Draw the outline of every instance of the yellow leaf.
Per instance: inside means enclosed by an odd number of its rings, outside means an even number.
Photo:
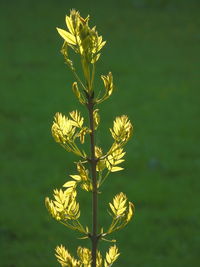
[[[116,214],[116,211],[113,205],[111,204],[113,203],[109,203],[109,205],[114,214]]]
[[[67,194],[73,193],[71,192],[75,189],[72,187],[70,187],[66,189],[65,192]]]
[[[120,254],[119,252],[118,254],[118,249],[115,244],[114,246],[110,247],[108,252],[106,254],[106,258],[104,262],[104,266],[106,267],[110,267],[114,262],[115,261],[116,261]]]
[[[74,30],[72,21],[70,17],[68,16],[66,16],[66,20],[65,18],[66,22],[66,24],[68,28],[68,29],[70,32],[70,33],[74,35]]]
[[[68,43],[74,45],[76,45],[76,40],[74,36],[70,33],[66,31],[59,28],[56,28],[61,37]]]
[[[72,86],[72,89],[75,95],[78,99],[81,104],[85,104],[85,100],[83,96],[79,90],[78,87],[77,82],[74,82]]]
[[[106,43],[106,41],[104,41],[98,46],[98,50],[96,51],[100,51],[102,48]]]
[[[124,211],[128,208],[127,207],[123,207],[125,208],[118,209],[117,214],[117,216],[119,216],[123,215]]]
[[[76,181],[70,181],[66,182],[63,186],[64,187],[74,187],[76,183]]]
[[[127,215],[127,222],[129,222],[133,216],[134,214],[135,208],[133,203],[131,202],[129,202],[129,209]]]
[[[79,111],[75,110],[76,111],[73,111],[69,113],[71,118],[72,118],[71,124],[76,127],[81,128],[83,126],[84,118],[82,117],[81,116]]]
[[[111,170],[111,172],[115,172],[123,170],[125,168],[117,167],[112,167]]]
[[[80,181],[81,179],[80,175],[71,175],[69,176],[77,181]]]
[[[122,160],[117,160],[115,161],[115,165],[117,165],[125,161],[124,159],[120,159]]]
[[[111,263],[111,259],[108,253],[106,253],[106,261],[110,264]]]
[[[91,61],[92,64],[96,63],[98,60],[101,54],[99,53],[95,55]]]
[[[98,114],[99,109],[95,109],[93,112],[94,124],[95,131],[97,129],[100,122],[100,117],[99,112]]]
[[[130,138],[132,134],[133,130],[133,127],[130,121],[126,115],[122,115],[122,116],[116,118],[113,124],[113,129],[110,129],[112,136],[115,140],[116,141],[119,143],[125,144]]]

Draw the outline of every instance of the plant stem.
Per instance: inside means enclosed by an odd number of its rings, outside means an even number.
[[[92,194],[92,233],[91,237],[92,247],[92,267],[96,267],[96,254],[98,241],[97,230],[97,216],[98,210],[97,212],[98,207],[97,188],[97,181],[96,168],[97,160],[95,156],[95,148],[94,129],[94,120],[93,115],[94,107],[93,96],[89,94],[88,99],[88,106],[87,104],[89,114],[90,126],[91,133],[90,134],[91,157],[90,160],[92,176],[92,185],[93,189]]]

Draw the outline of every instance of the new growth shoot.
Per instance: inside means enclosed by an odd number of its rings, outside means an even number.
[[[77,249],[77,258],[74,258],[63,245],[57,246],[55,250],[57,259],[61,266],[74,267],[109,267],[116,261],[120,254],[116,245],[111,246],[104,257],[98,248],[98,244],[100,240],[106,240],[106,237],[112,233],[125,227],[131,219],[134,213],[134,205],[130,202],[125,194],[121,192],[114,197],[112,202],[108,205],[111,218],[110,226],[106,230],[98,225],[98,196],[101,187],[110,173],[123,170],[120,163],[124,162],[124,147],[132,135],[133,127],[130,121],[126,115],[119,116],[113,121],[113,126],[110,130],[113,139],[113,143],[104,154],[102,147],[96,146],[95,135],[100,122],[99,105],[111,96],[114,88],[113,83],[113,77],[111,71],[106,75],[101,75],[102,82],[102,89],[98,90],[94,88],[95,70],[97,61],[100,59],[102,49],[106,43],[98,33],[95,27],[90,28],[89,23],[89,16],[82,18],[77,10],[71,10],[70,15],[66,17],[66,22],[67,30],[57,28],[58,33],[62,37],[64,41],[61,52],[64,57],[64,61],[72,72],[76,80],[72,85],[72,89],[78,101],[87,108],[89,125],[85,125],[85,119],[78,110],[71,111],[68,116],[56,112],[52,127],[52,134],[56,142],[60,144],[67,152],[71,152],[77,155],[78,159],[76,163],[76,173],[69,175],[69,180],[64,183],[61,189],[55,189],[53,193],[53,199],[45,198],[46,207],[53,218],[71,230],[77,231],[83,235],[91,241],[91,249],[79,246]],[[92,195],[92,230],[87,226],[82,225],[80,220],[81,208],[77,199],[78,191],[78,187]],[[81,79],[68,52],[69,49],[73,50],[75,54],[79,57],[83,73],[84,80]],[[90,148],[90,152],[88,155],[81,146],[85,142],[85,138],[89,138]]]

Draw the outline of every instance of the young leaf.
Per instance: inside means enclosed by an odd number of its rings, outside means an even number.
[[[68,43],[72,45],[76,45],[76,40],[74,36],[70,33],[62,29],[58,28],[56,28],[61,37]]]

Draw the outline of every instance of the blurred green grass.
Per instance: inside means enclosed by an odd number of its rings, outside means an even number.
[[[135,135],[128,145],[125,165],[125,171],[111,175],[104,187],[100,199],[100,220],[102,224],[108,224],[109,218],[105,211],[105,205],[118,191],[124,191],[135,204],[136,208],[135,218],[127,228],[113,236],[117,241],[122,254],[115,266],[160,267],[180,267],[196,266],[198,262],[200,241],[198,231],[200,226],[199,193],[200,187],[199,174],[200,164],[199,137],[200,133],[199,118],[199,70],[200,22],[198,1],[141,0],[107,1],[54,1],[22,1],[1,1],[0,25],[1,29],[1,98],[0,114],[1,124],[0,138],[1,154],[1,181],[0,194],[1,206],[0,227],[1,267],[33,267],[58,266],[53,255],[55,246],[62,243],[72,251],[79,245],[88,246],[89,242],[76,239],[74,234],[50,218],[43,204],[45,196],[50,195],[53,188],[61,186],[75,169],[73,162],[75,158],[66,152],[53,141],[50,131],[53,116],[56,111],[68,112],[77,107],[77,103],[71,92],[71,83],[74,79],[64,65],[59,50],[62,43],[55,30],[55,26],[64,27],[64,17],[71,7],[80,10],[83,15],[91,14],[92,24],[97,25],[98,30],[107,41],[107,45],[103,51],[103,55],[98,65],[100,74],[106,74],[109,70],[113,72],[117,88],[113,96],[101,106],[102,125],[98,134],[97,142],[105,147],[111,143],[109,131],[105,132],[105,128],[109,128],[116,115],[128,114],[135,126]],[[86,194],[81,194],[80,199],[83,208],[82,221],[90,223],[90,200]],[[100,243],[101,248],[105,250],[110,244]],[[98,79],[97,87],[101,85]]]

